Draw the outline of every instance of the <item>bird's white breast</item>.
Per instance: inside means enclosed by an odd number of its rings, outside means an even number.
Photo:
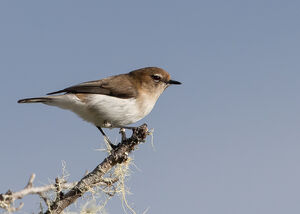
[[[100,123],[104,124],[106,123],[110,124],[114,127],[115,126],[124,126],[129,124],[134,123],[142,118],[139,112],[138,106],[136,102],[136,99],[132,98],[128,99],[123,99],[110,96],[102,95],[94,94],[96,95],[89,95],[86,101],[88,107],[88,111],[92,118],[94,124]]]
[[[67,94],[63,95],[59,95],[54,99],[52,103],[48,103],[49,105],[53,105],[61,108],[71,110],[85,120],[94,124],[101,127],[120,127],[137,122],[148,114],[149,114],[155,104],[156,100],[154,102],[151,100],[144,102],[140,102],[134,98],[127,99],[123,99],[111,96],[96,94],[87,94],[83,100],[79,99],[76,95],[72,94]]]

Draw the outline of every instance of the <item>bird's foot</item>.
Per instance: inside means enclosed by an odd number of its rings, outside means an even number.
[[[139,127],[133,127],[126,126],[122,127],[119,128],[123,129],[129,129],[133,131],[133,132]]]
[[[118,147],[112,143],[111,142],[110,140],[104,132],[101,127],[97,126],[96,126],[98,129],[102,134],[109,149],[110,150],[114,150]]]
[[[106,142],[108,147],[110,147],[109,150],[114,150],[118,147],[112,143],[109,138],[105,135],[104,137],[105,141]]]
[[[122,142],[126,140],[127,139],[126,136],[125,128],[120,128],[119,134],[120,133],[121,134],[121,138]]]
[[[125,133],[125,129],[129,129],[133,131],[132,132],[133,134],[131,135],[135,135],[138,134],[139,130],[143,129],[147,129],[147,130],[146,134],[149,135],[150,133],[147,128],[147,124],[144,124],[138,127],[131,127],[125,126],[120,128],[120,132],[119,132],[122,136],[122,141],[126,140],[127,139]],[[144,142],[143,140],[142,142]]]

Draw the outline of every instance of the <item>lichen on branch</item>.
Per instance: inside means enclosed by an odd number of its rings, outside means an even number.
[[[35,178],[35,174],[32,175],[24,189],[16,192],[8,191],[4,194],[0,194],[0,208],[4,209],[10,212],[14,212],[19,210],[23,207],[23,203],[16,207],[14,206],[14,202],[19,199],[21,199],[27,195],[32,194],[38,195],[43,199],[47,206],[47,210],[44,214],[59,214],[66,208],[75,202],[76,200],[95,187],[101,186],[103,190],[108,189],[105,193],[112,197],[115,192],[110,190],[114,183],[119,182],[119,176],[111,177],[106,177],[104,176],[118,164],[126,163],[129,155],[135,148],[139,144],[144,141],[149,134],[148,129],[146,124],[133,129],[132,137],[126,138],[124,131],[122,134],[122,141],[111,150],[109,151],[109,155],[91,172],[85,175],[80,181],[69,183],[64,180],[66,179],[56,178],[54,184],[38,187],[33,187],[33,182]],[[50,191],[55,192],[55,199],[52,200],[44,194]]]

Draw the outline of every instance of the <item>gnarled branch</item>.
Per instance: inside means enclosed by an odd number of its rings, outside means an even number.
[[[35,174],[32,174],[27,184],[23,190],[16,192],[8,191],[4,194],[0,194],[0,207],[10,212],[14,212],[20,210],[23,206],[22,202],[18,207],[14,207],[13,204],[15,200],[20,199],[29,194],[37,194],[44,200],[47,205],[48,209],[44,214],[59,214],[67,207],[73,203],[85,193],[94,187],[103,185],[108,187],[118,181],[118,178],[108,179],[103,176],[110,171],[116,165],[127,161],[129,153],[133,151],[138,144],[145,141],[146,136],[149,134],[148,129],[146,124],[134,129],[132,136],[128,139],[122,132],[122,141],[114,149],[110,151],[110,155],[103,160],[93,171],[87,174],[78,182],[68,183],[62,179],[56,178],[54,184],[38,187],[33,187],[33,182],[35,178]],[[49,198],[46,197],[44,193],[48,192],[53,190],[56,194],[55,200],[51,202]],[[70,189],[64,194],[62,190]]]
[[[13,192],[9,190],[4,194],[0,194],[0,208],[2,208],[10,212],[14,212],[20,210],[23,206],[25,204],[21,203],[18,207],[14,207],[13,204],[17,199],[22,199],[24,196],[32,194],[40,195],[46,192],[48,192],[52,190],[56,190],[56,182],[55,184],[51,184],[44,186],[37,187],[33,187],[33,182],[36,176],[35,174],[32,174],[25,188],[17,192]],[[62,189],[70,189],[75,186],[78,183],[76,182],[71,183],[61,182],[60,187]],[[57,182],[60,179],[56,178]]]

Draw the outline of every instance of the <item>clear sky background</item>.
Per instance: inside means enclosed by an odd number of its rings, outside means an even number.
[[[151,114],[137,124],[147,123],[154,131],[155,152],[150,144],[150,139],[133,154],[138,171],[134,166],[128,184],[132,193],[127,199],[139,214],[149,207],[148,213],[263,214],[300,213],[300,154],[300,103],[299,98],[300,84],[300,1],[257,0],[245,1],[230,0],[180,1],[130,1],[7,1],[0,1],[0,69],[1,79],[0,144],[0,163],[1,173],[0,192],[6,192],[9,187],[15,191],[24,187],[31,173],[37,173],[36,185],[46,184],[61,173],[61,160],[66,161],[71,181],[79,180],[86,170],[92,170],[107,154],[94,150],[104,146],[103,139],[97,129],[80,119],[71,112],[39,104],[17,105],[17,99],[42,95],[80,82],[98,79],[148,66],[159,66],[169,71],[173,79],[183,82],[181,86],[169,87],[160,98]],[[37,196],[24,200],[25,206],[21,213],[37,213],[39,205]],[[111,201],[107,207],[108,213],[122,213],[121,202],[117,199]],[[118,137],[116,129],[106,132],[114,142]]]

